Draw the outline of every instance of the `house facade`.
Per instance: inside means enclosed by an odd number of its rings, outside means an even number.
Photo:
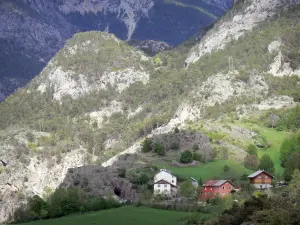
[[[271,184],[273,180],[274,176],[267,172],[263,170],[259,170],[254,173],[248,176],[249,180],[249,183],[253,185],[255,188],[260,189],[264,189],[271,188],[272,186]]]
[[[154,180],[154,194],[169,195],[175,195],[177,192],[177,179],[176,177],[172,175],[171,171],[165,170],[166,169],[161,169],[159,173],[155,175]]]
[[[235,184],[234,186],[230,181],[226,180],[210,180],[203,184],[203,185],[200,192],[199,199],[201,201],[205,201],[209,199],[212,199],[218,196],[219,197],[225,197],[231,193],[235,188]]]

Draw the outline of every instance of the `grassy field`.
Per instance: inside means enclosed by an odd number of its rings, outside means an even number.
[[[105,225],[168,225],[172,225],[181,224],[180,219],[181,219],[189,215],[191,213],[173,211],[161,210],[154,209],[142,207],[123,207],[117,209],[105,210],[97,212],[80,215],[75,215],[56,219],[39,221],[32,222],[28,223],[24,223],[24,225],[94,225],[98,224]]]
[[[201,179],[200,178],[204,181],[210,179],[227,179],[231,177],[239,178],[241,175],[246,174],[250,174],[254,171],[249,170],[245,168],[240,164],[239,163],[232,160],[218,160],[208,163],[203,163],[198,166],[192,167],[182,167],[184,168],[178,167],[166,166],[166,168],[172,170],[173,173],[178,176],[186,178],[193,177],[197,179]],[[226,173],[224,171],[224,166],[226,165],[230,167],[230,171]]]
[[[278,131],[275,129],[263,127],[257,126],[259,125],[249,124],[245,124],[246,127],[255,130],[259,131],[261,135],[265,137],[272,146],[270,148],[266,149],[259,149],[258,153],[258,157],[260,158],[265,154],[269,154],[273,161],[275,166],[275,174],[280,174],[281,176],[284,170],[281,166],[280,157],[280,149],[284,139],[290,135],[290,133],[285,131]]]

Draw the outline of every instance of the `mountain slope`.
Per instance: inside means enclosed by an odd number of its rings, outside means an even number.
[[[98,32],[77,33],[56,55],[39,75],[23,89],[18,90],[14,95],[8,97],[0,106],[0,159],[6,162],[0,175],[1,201],[0,209],[3,220],[8,219],[9,213],[21,202],[33,194],[45,195],[59,185],[63,180],[69,167],[77,167],[88,164],[118,165],[118,154],[124,154],[120,163],[129,164],[125,153],[138,153],[134,164],[152,164],[157,156],[140,154],[141,142],[147,136],[156,138],[172,135],[174,128],[189,129],[196,133],[205,133],[211,141],[215,150],[215,160],[223,158],[227,148],[227,158],[242,162],[247,154],[245,145],[255,141],[253,137],[260,135],[238,125],[228,124],[223,121],[234,121],[260,111],[295,106],[300,94],[300,76],[278,77],[268,73],[279,52],[292,69],[297,70],[299,55],[295,49],[299,49],[299,21],[300,10],[297,6],[285,12],[280,10],[271,18],[260,23],[252,30],[238,40],[228,43],[227,47],[207,55],[187,68],[182,68],[190,50],[191,43],[185,43],[172,50],[149,57],[110,34]],[[230,54],[240,61],[234,61],[233,66],[227,62]],[[281,45],[276,44],[280,39]]]
[[[0,27],[1,31],[0,38],[0,100],[14,91],[18,87],[23,86],[31,79],[41,71],[48,62],[63,45],[67,39],[77,32],[93,30],[106,31],[113,33],[119,38],[125,40],[137,39],[138,40],[146,40],[163,41],[173,46],[183,42],[205,27],[212,24],[218,17],[222,16],[231,5],[230,0],[221,3],[216,0],[210,4],[204,1],[184,0],[182,4],[178,4],[171,1],[151,0],[142,1],[122,0],[123,1],[115,0],[111,1],[103,0],[89,0],[85,1],[73,0],[70,1],[46,0],[39,1],[35,0],[4,0],[0,2]],[[192,7],[184,7],[184,3],[189,5]]]

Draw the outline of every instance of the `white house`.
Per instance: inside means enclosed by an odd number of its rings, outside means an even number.
[[[177,178],[170,173],[172,172],[164,169],[161,169],[159,173],[155,175],[154,180],[154,194],[174,195],[177,193]]]

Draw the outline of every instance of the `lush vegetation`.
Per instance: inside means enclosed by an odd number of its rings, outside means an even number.
[[[280,192],[278,194],[274,194],[270,196],[266,194],[258,192],[248,200],[244,202],[244,204],[240,206],[236,204],[229,210],[225,210],[223,214],[217,218],[205,223],[207,225],[216,225],[220,224],[229,225],[239,225],[248,222],[259,225],[294,225],[299,224],[300,218],[300,209],[298,206],[300,203],[300,197],[299,193],[300,183],[300,171],[296,170],[293,176],[290,184],[286,191]]]
[[[38,196],[34,196],[28,199],[28,206],[22,206],[16,210],[14,217],[16,222],[21,222],[34,220],[43,219],[55,218],[65,216],[76,213],[80,213],[120,207],[122,204],[112,198],[105,199],[101,197],[97,196],[89,196],[79,189],[57,189],[54,193],[46,198],[46,201]]]

